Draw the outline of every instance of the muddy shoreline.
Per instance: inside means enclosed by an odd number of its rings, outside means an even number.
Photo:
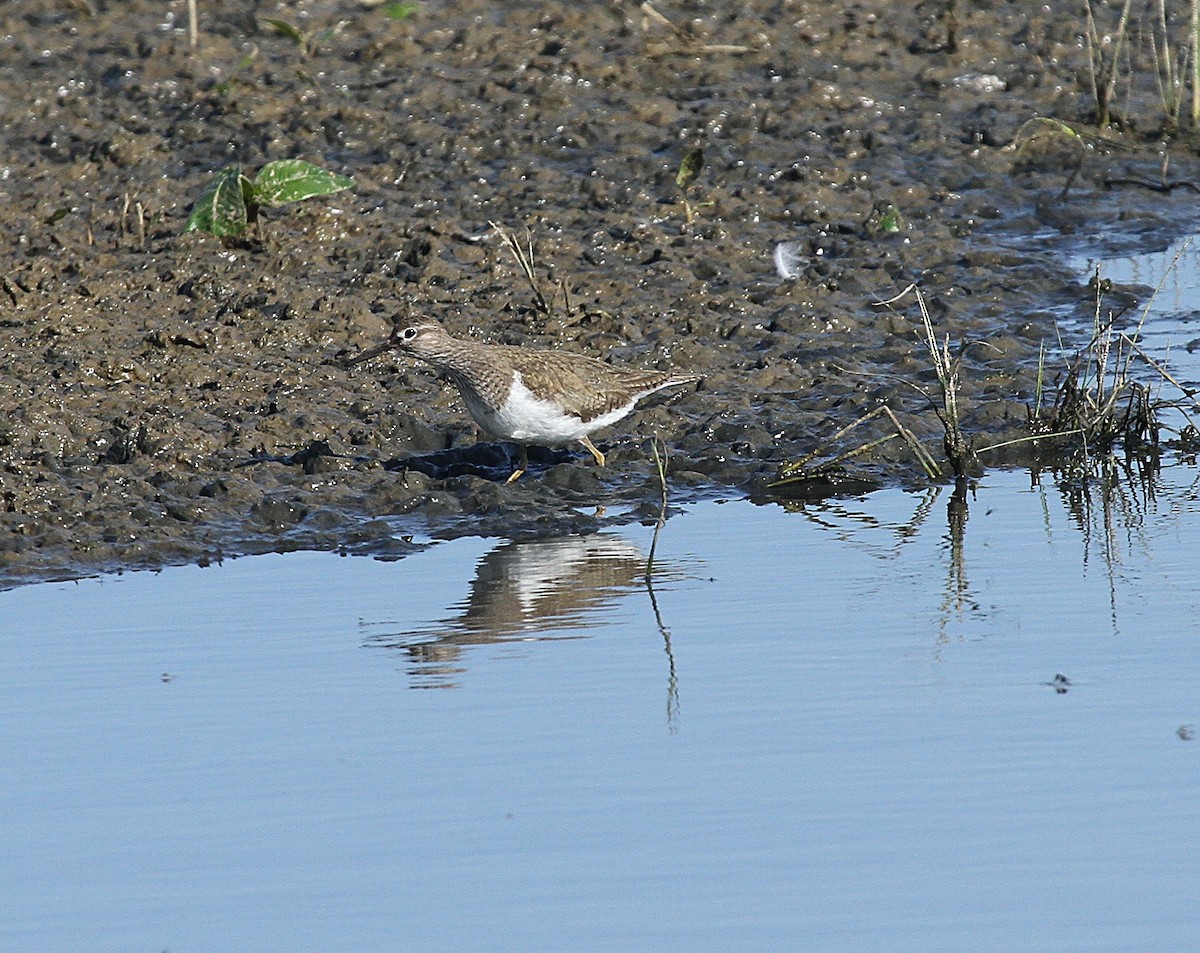
[[[1042,343],[1085,333],[1095,301],[1072,257],[1165,244],[1188,225],[1190,204],[1170,194],[1105,182],[1158,177],[1164,157],[1151,129],[1128,125],[1123,142],[1092,140],[1068,194],[1061,147],[1012,148],[1023,125],[1036,115],[1087,121],[1086,60],[1075,12],[997,2],[959,13],[952,45],[938,5],[755,3],[733,7],[595,4],[425,4],[404,20],[364,3],[203,4],[199,46],[188,46],[184,3],[33,0],[0,8],[0,213],[8,240],[0,292],[0,584],[303,548],[401,557],[430,536],[476,534],[521,537],[594,529],[611,520],[654,518],[660,489],[650,441],[667,446],[675,501],[756,492],[778,469],[884,401],[936,452],[941,430],[916,388],[934,383],[911,299],[879,305],[919,280],[941,333],[976,342],[963,364],[968,431],[996,440],[1022,433]],[[394,316],[432,314],[459,335],[604,355],[615,363],[704,373],[701,388],[642,411],[596,439],[610,465],[599,471],[585,452],[536,454],[529,478],[505,487],[506,447],[479,446],[455,391],[426,368],[391,354],[351,367],[348,360],[387,339]],[[228,242],[182,230],[194,197],[215,170],[297,156],[356,179],[353,190],[271,211],[248,239]],[[539,279],[556,307],[545,315],[489,221],[533,237]],[[855,464],[858,477],[891,483],[923,479],[896,440]],[[683,155],[700,145],[706,164],[689,194],[698,216],[689,227],[673,178]],[[780,242],[798,242],[797,277],[778,276],[771,251]],[[1197,181],[1195,156],[1171,154],[1173,177]],[[268,15],[294,23],[303,44],[264,24]],[[1017,449],[989,465],[1024,463]]]

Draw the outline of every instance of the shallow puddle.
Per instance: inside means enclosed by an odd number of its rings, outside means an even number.
[[[1189,885],[1198,882],[1197,708],[1200,527],[1194,471],[1174,467],[1152,488],[1077,486],[1019,473],[989,473],[969,500],[965,524],[948,490],[890,491],[788,511],[741,502],[695,504],[664,525],[646,586],[650,526],[540,542],[460,539],[395,562],[299,553],[0,592],[7,632],[0,646],[0,761],[8,861],[0,871],[0,938],[9,950],[737,950],[1044,951],[1182,949],[1197,927]]]

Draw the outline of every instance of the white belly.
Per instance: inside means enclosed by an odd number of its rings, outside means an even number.
[[[577,441],[596,430],[618,421],[632,409],[633,402],[587,422],[577,416],[566,413],[553,402],[538,399],[524,384],[519,372],[514,372],[514,379],[507,401],[498,412],[480,402],[467,392],[462,393],[470,414],[482,428],[498,438],[549,446],[565,445]]]

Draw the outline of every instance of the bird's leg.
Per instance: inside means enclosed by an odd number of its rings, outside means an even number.
[[[511,483],[518,479],[525,473],[528,466],[527,447],[523,442],[520,446],[521,450],[521,456],[518,468],[511,474],[505,483]]]
[[[595,459],[599,467],[605,466],[605,457],[603,453],[597,449],[586,434],[579,441],[585,448],[589,450]]]

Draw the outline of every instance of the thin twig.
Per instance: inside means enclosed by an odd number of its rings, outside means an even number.
[[[934,478],[940,476],[941,471],[934,459],[909,429],[903,426],[891,409],[885,404],[880,407],[890,419],[901,437],[905,442],[929,477]]]

